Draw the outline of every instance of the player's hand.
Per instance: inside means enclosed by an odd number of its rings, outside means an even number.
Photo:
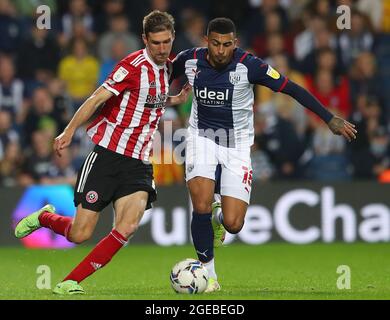
[[[337,116],[334,116],[328,123],[329,128],[334,134],[339,135],[343,135],[349,142],[353,140],[351,139],[356,139],[356,135],[357,131],[355,128],[355,125]]]
[[[184,103],[186,102],[191,91],[191,86],[188,81],[182,88],[182,89],[177,97],[179,102],[177,103],[179,104]]]
[[[55,138],[53,146],[54,151],[56,152],[59,157],[63,156],[61,151],[70,145],[72,138],[73,134],[70,132],[65,130],[65,131]]]

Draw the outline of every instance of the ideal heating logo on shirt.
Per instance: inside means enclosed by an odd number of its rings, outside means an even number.
[[[202,89],[200,88],[195,88],[195,95],[198,101],[199,102],[204,105],[213,106],[224,105],[228,102],[229,98],[229,89],[223,90],[215,90],[209,89],[206,87]]]

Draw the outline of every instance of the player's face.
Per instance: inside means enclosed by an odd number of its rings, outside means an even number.
[[[222,34],[214,32],[210,32],[206,39],[208,43],[208,57],[209,61],[212,66],[217,68],[221,68],[225,66],[231,62],[233,56],[233,52],[236,47],[237,41],[235,37],[234,33]]]
[[[147,36],[143,34],[143,40],[146,47],[150,56],[156,64],[161,65],[165,63],[170,55],[174,39],[174,36],[172,32],[168,30],[163,31],[154,33],[149,32]]]

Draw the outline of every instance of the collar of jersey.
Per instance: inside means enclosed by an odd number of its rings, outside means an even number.
[[[163,69],[164,67],[164,65],[158,65],[152,60],[148,54],[147,50],[146,49],[145,47],[143,50],[143,53],[147,61],[153,66],[159,69]]]

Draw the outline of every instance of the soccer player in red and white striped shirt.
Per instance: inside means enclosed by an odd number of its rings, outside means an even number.
[[[64,131],[54,141],[54,150],[61,156],[62,150],[70,145],[75,130],[88,120],[100,105],[104,104],[98,116],[87,129],[87,134],[96,145],[94,149],[87,157],[79,172],[75,190],[74,202],[77,209],[75,219],[57,215],[53,206],[47,205],[38,211],[21,220],[15,229],[16,237],[23,238],[41,227],[49,228],[75,243],[82,243],[91,237],[99,217],[99,213],[112,201],[115,209],[115,227],[64,280],[56,286],[53,292],[59,294],[77,294],[85,292],[79,283],[100,268],[107,264],[116,253],[135,232],[144,212],[156,198],[152,166],[148,161],[154,135],[161,117],[164,112],[166,103],[177,104],[186,101],[190,87],[185,87],[178,96],[168,97],[169,81],[171,67],[168,58],[170,54],[174,38],[174,21],[171,15],[158,11],[153,11],[143,19],[143,39],[145,48],[129,55],[119,62],[102,86],[97,89],[82,105],[75,114]]]

